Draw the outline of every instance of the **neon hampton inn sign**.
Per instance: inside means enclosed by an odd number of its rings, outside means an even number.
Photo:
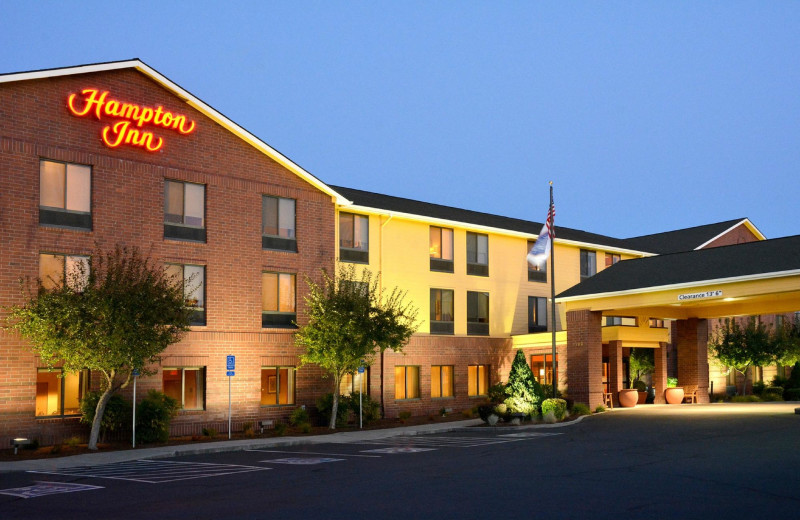
[[[83,117],[93,115],[99,120],[106,118],[118,119],[118,121],[110,123],[104,127],[101,134],[103,142],[110,148],[116,148],[124,144],[142,148],[151,152],[159,151],[164,145],[163,138],[155,135],[149,130],[143,129],[146,125],[175,131],[184,135],[192,133],[196,126],[195,121],[188,120],[186,116],[167,111],[160,105],[154,108],[121,101],[110,97],[109,92],[91,88],[86,88],[79,94],[71,93],[66,104],[70,112],[76,116]]]

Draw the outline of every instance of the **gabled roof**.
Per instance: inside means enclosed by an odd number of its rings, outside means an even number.
[[[671,231],[629,238],[624,240],[630,248],[661,254],[689,251],[702,248],[728,232],[739,226],[745,226],[762,241],[765,237],[746,217],[722,222]]]
[[[663,288],[703,282],[721,283],[722,282],[765,278],[800,273],[800,235],[746,243],[628,260],[617,263],[558,295],[557,299],[578,299],[646,289]]]
[[[330,186],[336,191],[352,201],[353,205],[343,209],[356,211],[377,212],[386,214],[424,217],[444,224],[465,226],[531,236],[538,236],[543,224],[539,222],[535,222],[457,208],[409,199],[338,186]],[[555,223],[556,241],[562,242],[570,242],[591,247],[596,247],[612,251],[629,252],[635,254],[648,254],[644,250],[634,249],[624,240],[565,227],[560,227]]]
[[[124,69],[134,69],[144,74],[163,86],[191,106],[287,169],[316,188],[336,199],[336,203],[343,204],[350,203],[345,198],[326,184],[257,137],[175,83],[157,71],[138,59],[92,64],[62,68],[46,69],[24,72],[0,74],[0,83],[5,83],[91,73],[103,72]]]

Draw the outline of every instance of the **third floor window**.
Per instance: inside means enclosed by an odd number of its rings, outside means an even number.
[[[489,272],[488,265],[488,235],[469,232],[466,233],[467,246],[467,275],[488,276]]]
[[[42,225],[67,227],[91,230],[92,226],[91,203],[91,168],[85,165],[71,164],[45,160],[40,160],[40,190],[39,221]]]
[[[580,277],[582,281],[596,274],[597,270],[596,261],[596,251],[580,250]]]
[[[205,185],[199,184],[169,180],[165,180],[164,216],[164,237],[170,239],[184,240],[206,242],[205,216]]]
[[[348,213],[340,213],[339,218],[339,232],[340,248],[339,252],[341,261],[360,263],[369,263],[369,221],[367,216]]]
[[[429,246],[430,260],[430,270],[435,271],[454,272],[453,255],[453,229],[430,226],[430,242]]]

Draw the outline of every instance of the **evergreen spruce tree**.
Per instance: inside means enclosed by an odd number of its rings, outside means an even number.
[[[517,352],[511,368],[507,385],[505,391],[508,397],[505,402],[510,413],[523,413],[527,415],[534,415],[539,412],[537,409],[544,397],[542,387],[535,379],[532,371],[526,360],[525,355],[522,350],[517,350]]]

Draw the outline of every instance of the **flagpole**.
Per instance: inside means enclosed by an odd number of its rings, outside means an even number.
[[[548,212],[550,240],[551,286],[551,297],[552,335],[552,376],[553,398],[557,398],[557,382],[558,378],[556,356],[556,312],[555,289],[555,268],[554,253],[555,249],[554,238],[554,218],[551,217],[554,206],[553,189],[553,182],[550,180],[550,209]]]

